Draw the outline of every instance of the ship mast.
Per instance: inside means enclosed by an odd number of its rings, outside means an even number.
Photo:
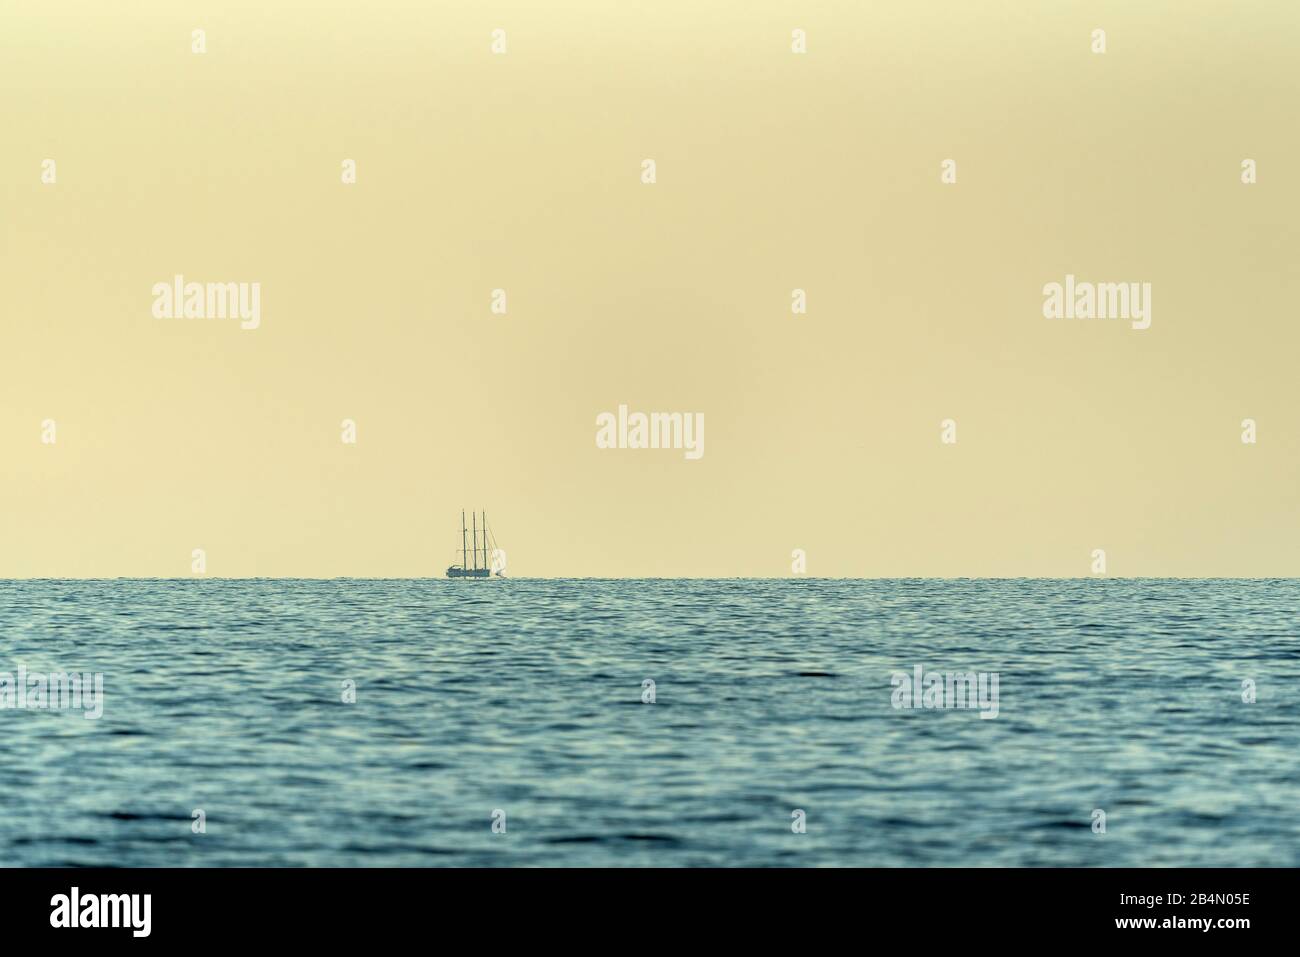
[[[477,571],[478,567],[478,546],[477,523],[477,512],[475,515],[471,517],[473,528],[473,535],[474,549],[473,553],[474,557],[474,570]]]
[[[483,542],[484,570],[490,570],[490,566],[488,552],[488,528],[486,518],[486,512],[482,512],[483,522]]]
[[[462,568],[467,568],[467,542],[466,535],[465,514],[463,509],[462,512]]]

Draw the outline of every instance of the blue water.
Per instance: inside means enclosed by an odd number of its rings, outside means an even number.
[[[1293,581],[837,581],[440,581],[0,581],[0,672],[104,672],[104,716],[87,721],[79,711],[0,709],[0,862],[12,865],[931,865],[1300,865],[1300,583]],[[890,675],[914,669],[999,674],[998,717],[984,720],[977,709],[895,709]],[[1256,702],[1243,703],[1243,678],[1256,682]],[[1106,812],[1106,833],[1093,832],[1093,810]],[[193,833],[194,810],[204,811],[207,833]],[[493,811],[505,811],[505,833],[493,833]],[[805,812],[806,832],[792,831],[793,811]],[[645,680],[654,680],[654,703],[642,703]],[[356,703],[343,702],[346,681],[355,681]]]

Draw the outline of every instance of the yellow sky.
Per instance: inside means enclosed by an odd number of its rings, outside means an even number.
[[[990,3],[600,2],[184,4],[138,0],[125,12],[94,2],[8,2],[0,15],[0,577],[189,576],[195,547],[216,576],[439,576],[458,546],[460,509],[486,509],[515,576],[786,576],[800,548],[811,576],[1087,576],[1093,549],[1106,549],[1109,575],[1300,576],[1300,315],[1300,134],[1296,121],[1300,8],[1293,3]],[[1065,279],[1152,283],[1152,326],[1044,319],[1042,287]],[[596,416],[619,408],[705,414],[706,453],[596,448]],[[260,283],[262,323],[154,318],[151,288],[179,273],[191,281]],[[807,290],[808,315],[790,314],[794,288]],[[1258,183],[1241,184],[1242,159],[1257,160]],[[1242,419],[1257,420],[1258,443],[1241,443]],[[957,444],[939,442],[943,419],[957,421]],[[507,315],[489,311],[495,288],[507,290]],[[791,30],[806,30],[808,53],[791,53]],[[342,419],[357,422],[357,444],[341,442]],[[341,183],[343,160],[357,161],[357,183]],[[41,183],[43,159],[56,160],[56,183]],[[939,181],[947,158],[957,161],[957,183]],[[496,28],[506,30],[507,53],[491,53]],[[197,28],[206,30],[207,53],[190,52]],[[1089,51],[1100,26],[1108,52]],[[658,182],[640,182],[649,157]]]

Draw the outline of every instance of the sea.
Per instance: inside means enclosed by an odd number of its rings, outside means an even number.
[[[1300,583],[1295,580],[437,580],[124,580],[0,581],[0,863],[8,866],[721,867],[1300,866]],[[83,676],[80,702],[64,674]]]

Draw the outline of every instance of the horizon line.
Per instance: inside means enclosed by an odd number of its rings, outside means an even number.
[[[1216,575],[1194,576],[1124,575],[1036,576],[835,576],[787,575],[783,576],[515,576],[492,578],[484,581],[851,581],[874,582],[913,581],[951,582],[976,581],[1300,581],[1300,576],[1291,575],[1257,576],[1230,576]],[[188,576],[82,576],[60,577],[44,576],[0,577],[0,583],[27,582],[101,582],[134,581],[198,582],[205,581],[428,581],[453,582],[458,580],[439,575],[419,576],[238,576],[192,575]]]

